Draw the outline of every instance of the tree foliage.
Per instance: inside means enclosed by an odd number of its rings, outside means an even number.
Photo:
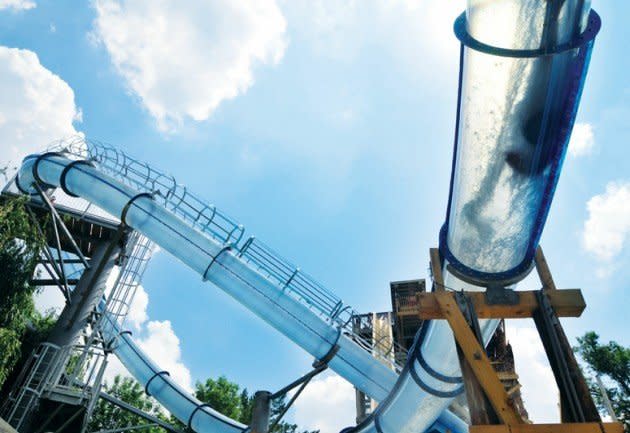
[[[226,415],[244,424],[249,424],[251,420],[253,407],[253,395],[249,394],[246,388],[241,389],[237,384],[228,380],[224,375],[216,379],[207,379],[205,382],[196,384],[196,388],[195,397],[201,401],[210,404],[213,408]],[[270,411],[270,423],[274,424],[287,406],[286,395],[272,401]],[[297,425],[280,420],[270,432],[273,433],[296,433],[300,431]],[[317,433],[304,431],[303,433]]]
[[[145,394],[144,389],[138,382],[131,378],[117,375],[111,385],[105,385],[104,390],[109,394],[149,414],[165,420],[166,418],[159,405],[156,401]],[[117,407],[103,400],[99,400],[90,419],[87,431],[90,432],[137,426],[143,426],[151,423],[131,413]],[[164,431],[161,427],[148,427],[142,428],[141,432],[152,433],[163,433]]]
[[[246,388],[241,389],[239,385],[222,376],[216,379],[208,379],[204,382],[198,382],[195,386],[195,397],[223,414],[244,424],[250,424],[253,406],[253,396],[249,394]],[[132,378],[117,376],[111,385],[105,387],[106,392],[136,407],[169,423],[182,431],[186,431],[186,426],[173,417],[167,420],[167,416],[156,401],[145,394],[141,385]],[[96,406],[88,427],[88,431],[93,432],[111,429],[145,425],[149,424],[137,416],[120,409],[101,399]],[[275,433],[318,433],[301,431],[296,424],[281,421],[270,432]],[[286,406],[286,397],[273,401],[271,408],[271,424],[279,416]],[[163,429],[159,427],[146,427],[141,431],[151,433],[164,433]]]
[[[624,347],[613,341],[603,344],[599,342],[599,336],[594,332],[589,332],[578,338],[578,344],[576,350],[588,366],[588,382],[596,402],[602,413],[606,413],[603,395],[599,387],[594,381],[593,376],[601,376],[606,383],[605,387],[613,409],[619,421],[623,423],[626,431],[630,433],[630,348]]]
[[[22,355],[22,341],[29,328],[37,334],[37,325],[46,325],[51,317],[44,318],[36,312],[33,300],[34,287],[29,283],[34,272],[40,249],[45,244],[25,210],[25,198],[3,198],[0,204],[0,355],[0,387],[1,387]]]

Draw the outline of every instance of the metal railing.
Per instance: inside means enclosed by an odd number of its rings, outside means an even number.
[[[56,362],[59,358],[59,346],[48,343],[44,343],[39,345],[26,362],[20,374],[12,391],[2,406],[0,412],[9,424],[17,430],[21,429],[25,420],[35,407],[45,388]]]
[[[244,227],[212,205],[208,204],[188,191],[186,187],[177,183],[174,177],[137,160],[108,144],[78,136],[53,143],[47,150],[65,153],[74,158],[86,159],[96,163],[97,167],[109,175],[141,192],[152,192],[156,200],[193,227],[226,246],[234,246],[238,256],[278,286],[288,295],[300,302],[324,320],[341,329],[344,334],[365,350],[374,355],[395,371],[400,372],[403,366],[394,360],[384,359],[380,348],[371,341],[354,332],[351,321],[358,313],[321,284],[260,241],[252,237],[239,245],[244,236]],[[402,347],[396,351],[406,351]]]
[[[118,180],[143,192],[149,192],[154,194],[154,199],[195,228],[221,242],[228,244],[237,244],[241,239],[244,232],[243,226],[236,223],[232,218],[221,212],[213,205],[209,205],[192,193],[184,186],[176,182],[173,176],[167,174],[129,156],[123,152],[107,144],[77,136],[56,142],[49,146],[47,150],[67,153],[77,158],[82,158],[96,163],[100,169]]]

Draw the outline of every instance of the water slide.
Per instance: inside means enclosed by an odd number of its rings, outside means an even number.
[[[446,222],[440,233],[440,250],[445,263],[445,283],[448,288],[478,290],[488,286],[512,287],[529,272],[556,186],[579,101],[594,37],[599,27],[599,20],[586,1],[505,0],[500,2],[469,0],[467,11],[456,22],[455,31],[462,43],[455,148]],[[216,286],[222,289],[319,360],[333,354],[328,366],[381,404],[374,414],[353,430],[357,432],[383,432],[466,431],[466,425],[445,409],[453,397],[461,392],[461,379],[451,332],[445,322],[428,322],[422,329],[404,367],[374,357],[348,326],[354,311],[310,277],[255,238],[245,239],[243,228],[213,206],[206,205],[170,177],[110,147],[80,138],[59,145],[57,151],[26,157],[18,174],[17,185],[23,193],[33,193],[33,182],[79,196],[110,213],[175,256]],[[118,336],[115,353],[130,372],[170,412],[197,432],[237,432],[247,428],[191,398],[143,354],[126,334],[117,335],[112,326],[112,338]],[[483,323],[483,334],[488,340],[497,324],[491,320]]]

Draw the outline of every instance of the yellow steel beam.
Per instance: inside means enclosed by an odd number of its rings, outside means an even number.
[[[453,292],[435,292],[434,294],[439,306],[452,329],[456,340],[469,365],[472,369],[476,379],[482,388],[500,420],[504,424],[513,425],[523,423],[522,418],[512,406],[511,401],[490,362],[483,347],[478,342],[457,304]]]
[[[493,305],[487,304],[484,292],[465,292],[470,297],[478,317],[483,318],[500,318],[511,319],[532,317],[534,312],[538,307],[535,291],[519,291],[519,303],[515,305]],[[558,317],[579,317],[587,306],[580,289],[565,289],[561,290],[545,290]],[[436,298],[437,293],[417,293],[417,302],[415,306],[406,309],[402,309],[397,313],[401,316],[418,316],[422,319],[439,319],[443,317],[440,307]]]

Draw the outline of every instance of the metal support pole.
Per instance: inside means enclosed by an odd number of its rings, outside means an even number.
[[[42,189],[37,182],[33,183],[33,184],[40,196],[47,206],[51,213],[54,219],[60,222],[59,226],[70,242],[72,246],[75,250],[79,258],[86,268],[90,266],[87,260],[82,253],[80,249],[74,240],[72,235],[67,228],[48,197]]]
[[[596,375],[596,381],[599,388],[605,406],[607,411],[613,422],[618,422],[618,419],[614,411],[606,389],[599,375]]]
[[[258,391],[254,394],[251,427],[251,433],[269,433],[270,412],[271,393],[268,391]]]

